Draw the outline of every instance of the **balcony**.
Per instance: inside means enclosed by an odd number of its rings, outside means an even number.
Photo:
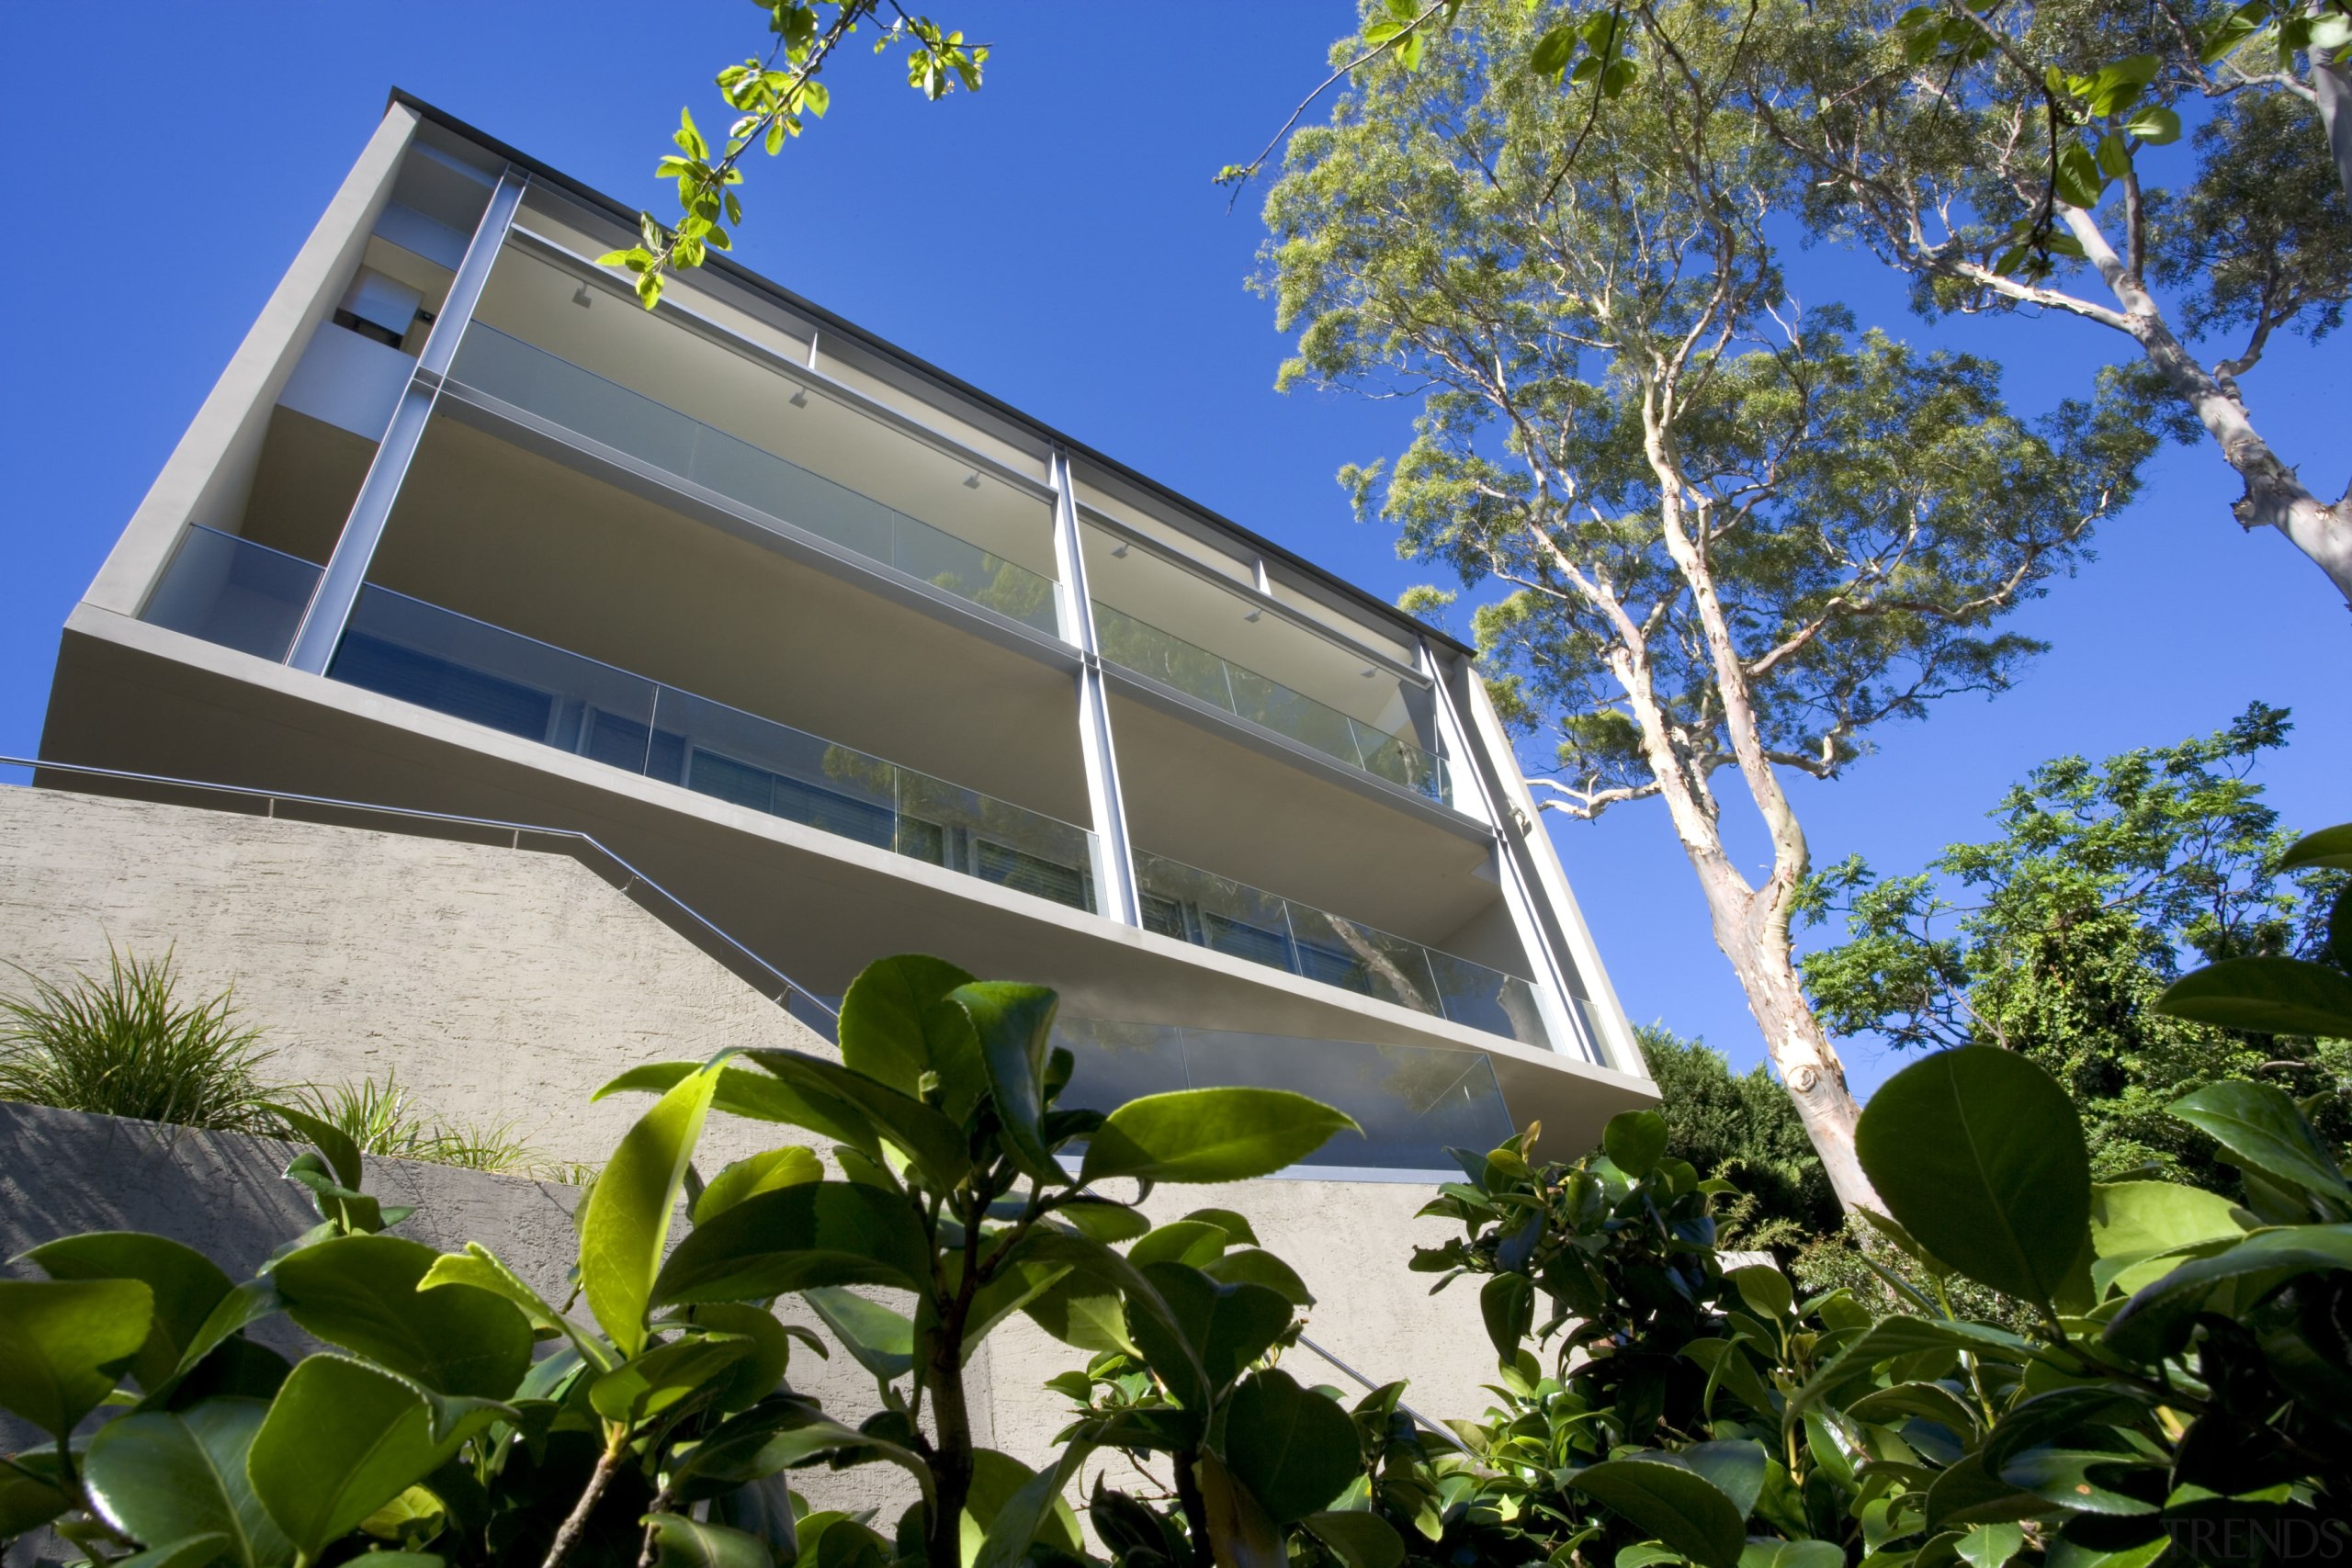
[[[1137,850],[1136,868],[1144,926],[1156,932],[1490,1033],[1548,1048],[1530,981],[1159,855]]]
[[[1193,1088],[1243,1086],[1289,1088],[1332,1104],[1356,1119],[1363,1134],[1343,1134],[1306,1158],[1306,1167],[1432,1171],[1451,1169],[1450,1148],[1491,1149],[1516,1131],[1489,1056],[1427,1047],[1386,1045],[1151,1024],[1062,1018],[1054,1028],[1054,1043],[1071,1049],[1076,1069],[1060,1103],[1068,1107],[1109,1110],[1142,1095]]]
[[[452,380],[599,444],[1050,636],[1058,634],[1054,581],[808,468],[477,321],[469,326],[451,370]]]
[[[186,527],[171,559],[141,616],[150,623],[277,662],[283,662],[323,569],[300,558],[193,523]]]
[[[1098,600],[1093,606],[1101,652],[1106,660],[1441,804],[1452,804],[1451,786],[1443,760],[1403,736],[1391,734]]]

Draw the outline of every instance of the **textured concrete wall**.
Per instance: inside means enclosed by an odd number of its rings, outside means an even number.
[[[419,1104],[463,1120],[514,1122],[537,1146],[560,1158],[599,1161],[646,1102],[639,1097],[589,1106],[591,1089],[636,1062],[703,1056],[725,1045],[831,1048],[577,862],[560,855],[45,791],[0,788],[0,957],[46,976],[105,964],[107,942],[156,955],[171,945],[191,987],[233,987],[243,1015],[265,1029],[278,1076],[328,1084],[396,1072]],[[1461,1285],[1434,1299],[1407,1266],[1412,1246],[1442,1242],[1450,1227],[1411,1216],[1432,1193],[1420,1184],[1272,1180],[1222,1187],[1159,1189],[1148,1207],[1161,1221],[1209,1205],[1240,1211],[1318,1295],[1309,1335],[1375,1382],[1409,1377],[1408,1401],[1431,1417],[1476,1415],[1493,1367],[1472,1291]],[[74,1230],[130,1226],[176,1235],[243,1267],[301,1227],[300,1194],[278,1179],[288,1150],[254,1142],[0,1107],[0,1238],[9,1251]],[[381,1160],[370,1179],[388,1199],[424,1203],[406,1231],[446,1248],[479,1238],[512,1258],[542,1289],[560,1291],[571,1241],[565,1219],[575,1190]],[[983,1442],[1035,1461],[1067,1418],[1067,1405],[1041,1382],[1086,1359],[1016,1317],[988,1342],[971,1374]],[[872,1409],[872,1385],[844,1357],[796,1369],[833,1409]],[[798,1136],[714,1117],[702,1168]],[[803,1487],[832,1501],[842,1488],[893,1484],[873,1468]],[[1348,1383],[1338,1371],[1300,1350],[1292,1368],[1304,1381]]]
[[[703,1058],[724,1047],[831,1047],[571,856],[45,790],[0,787],[0,959],[56,981],[74,968],[103,973],[109,943],[151,958],[172,951],[190,998],[232,987],[243,1019],[263,1028],[273,1078],[329,1086],[395,1075],[416,1106],[461,1122],[512,1125],[522,1139],[560,1161],[600,1161],[646,1102],[637,1096],[588,1104],[595,1087],[639,1062]],[[756,1128],[717,1128],[713,1152],[732,1157],[783,1140]],[[16,989],[16,976],[0,970],[0,988]]]

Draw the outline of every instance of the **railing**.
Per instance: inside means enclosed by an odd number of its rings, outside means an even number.
[[[1057,635],[1054,581],[537,347],[476,321],[469,329],[450,373],[453,379],[582,435],[1049,635]]]
[[[1153,931],[1539,1047],[1549,1048],[1530,981],[1159,855],[1138,851],[1136,867],[1144,926]]]
[[[1294,1089],[1350,1113],[1363,1129],[1362,1136],[1345,1132],[1303,1163],[1309,1168],[1432,1171],[1453,1169],[1448,1148],[1491,1149],[1516,1131],[1487,1055],[1432,1046],[1388,1045],[1094,1020],[1061,1020],[1055,1026],[1054,1042],[1072,1050],[1076,1070],[1059,1103],[1066,1107],[1107,1111],[1139,1096],[1183,1089],[1238,1085]]]
[[[1080,908],[1093,909],[1093,835],[1085,829],[515,633],[371,585],[363,592],[328,674],[332,678],[605,763]]]
[[[1443,760],[1406,739],[1385,732],[1098,600],[1094,604],[1095,628],[1103,658],[1440,803],[1451,803],[1450,781]]]
[[[145,621],[277,662],[283,662],[323,568],[300,558],[199,525],[189,524],[141,615]]]
[[[187,779],[34,758],[0,756],[0,765],[31,769],[38,783],[45,774],[136,786],[147,794],[174,793],[191,795],[209,805],[232,801],[271,818],[350,826],[353,816],[380,818],[402,825],[427,825],[444,835],[453,829],[495,835],[518,851],[546,840],[560,846],[703,951],[829,1041],[837,1040],[839,997],[824,997],[803,987],[590,834],[574,829],[305,794]]]

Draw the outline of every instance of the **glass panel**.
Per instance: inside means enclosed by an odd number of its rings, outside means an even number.
[[[1442,760],[1403,737],[1386,734],[1318,701],[1097,600],[1094,604],[1097,637],[1103,658],[1441,803],[1451,803],[1450,784]]]
[[[1308,1166],[1440,1170],[1453,1168],[1448,1148],[1490,1149],[1515,1132],[1487,1055],[1434,1047],[1372,1044],[1090,1020],[1057,1021],[1053,1043],[1071,1049],[1077,1066],[1060,1102],[1064,1107],[1108,1111],[1135,1097],[1181,1089],[1236,1085],[1290,1089],[1319,1099],[1354,1116],[1364,1134],[1343,1134],[1305,1162]]]
[[[1146,929],[1488,1032],[1549,1049],[1529,982],[1487,966],[1148,852],[1136,852],[1136,872]]]
[[[1085,830],[801,731],[372,585],[364,591],[329,674],[336,679],[718,798],[1080,908],[1093,909],[1092,835]]]
[[[613,448],[1048,634],[1058,633],[1051,580],[775,455],[477,321],[469,327],[453,367],[453,378]]]
[[[274,661],[283,662],[323,569],[311,562],[199,525],[189,524],[142,614],[144,621]]]

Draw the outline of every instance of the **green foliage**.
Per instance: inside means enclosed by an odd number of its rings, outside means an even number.
[[[488,1124],[453,1122],[433,1115],[413,1104],[391,1070],[381,1080],[367,1079],[329,1089],[311,1085],[301,1091],[296,1102],[310,1115],[340,1130],[365,1154],[450,1165],[464,1168],[577,1182],[582,1168],[556,1162],[525,1142],[514,1122]]]
[[[1713,1210],[1719,1243],[1726,1247],[1792,1251],[1840,1230],[1843,1215],[1790,1096],[1760,1065],[1743,1075],[1733,1075],[1725,1057],[1697,1040],[1686,1040],[1657,1025],[1635,1031],[1668,1128],[1666,1154],[1690,1163],[1702,1179],[1722,1179],[1738,1190],[1720,1196]]]
[[[1917,874],[1879,880],[1857,858],[1824,874],[1811,891],[1815,914],[1843,905],[1849,941],[1806,956],[1802,973],[1825,1024],[1841,1034],[1878,1033],[1899,1047],[1996,1043],[2034,1061],[2064,1083],[2085,1116],[2096,1177],[2107,1181],[2149,1171],[2226,1191],[2236,1185],[2214,1141],[2168,1110],[2184,1093],[2221,1077],[2262,1077],[2311,1101],[2311,1114],[2341,1154],[2352,1120],[2343,1091],[2352,1063],[2344,1043],[2306,1039],[2320,1021],[2233,1012],[2227,996],[2239,964],[2301,964],[2277,973],[2320,993],[2348,984],[2327,961],[2326,911],[2345,875],[2317,857],[2298,861],[2250,772],[2287,734],[2285,713],[2256,704],[2227,729],[2165,748],[2136,750],[2094,763],[2070,756],[2039,766],[1993,813],[1999,839],[1953,845]],[[2193,981],[2180,979],[2184,963],[2222,960]]]
[[[109,942],[109,965],[104,977],[75,970],[62,985],[18,969],[29,988],[0,998],[0,1099],[154,1122],[249,1133],[269,1133],[277,1124],[269,1103],[278,1090],[259,1077],[270,1053],[261,1048],[259,1029],[238,1024],[230,989],[198,1003],[182,1003],[171,953],[159,961],[116,951]]]
[[[1860,1120],[1861,1160],[1891,1212],[1875,1224],[1929,1285],[1892,1315],[1867,1312],[1843,1289],[1800,1300],[1776,1270],[1720,1269],[1706,1186],[1671,1156],[1636,1179],[1606,1156],[1532,1169],[1517,1139],[1466,1168],[1428,1211],[1462,1221],[1465,1236],[1417,1257],[1417,1266],[1550,1303],[1543,1325],[1498,1323],[1501,1404],[1467,1434],[1482,1463],[1448,1469],[1456,1504],[1431,1535],[1440,1560],[1810,1568],[1847,1563],[2214,1564],[2312,1560],[2342,1551],[2352,1483],[2352,1344],[2343,1315],[2352,1297],[2352,1187],[2289,1098],[2269,1086],[2220,1082],[2176,1108],[2214,1135],[2264,1201],[2255,1212],[2169,1182],[2094,1183],[2065,1091],[2030,1059],[1986,1047],[1960,1047],[1913,1065],[1880,1089]],[[2014,1325],[1976,1322],[1951,1311],[1954,1288],[1970,1282],[2021,1300],[2027,1314]],[[1622,1117],[1611,1147],[1644,1135]]]
[[[385,1232],[408,1217],[362,1191],[362,1144],[399,1119],[280,1111],[314,1145],[288,1167],[319,1219],[243,1283],[175,1242],[115,1233],[62,1238],[26,1255],[49,1279],[0,1281],[0,1405],[55,1436],[58,1447],[9,1459],[0,1535],[51,1524],[98,1561],[277,1568],[413,1553],[408,1564],[677,1562],[1012,1568],[1069,1562],[1084,1549],[1062,1490],[1096,1449],[1171,1455],[1197,1483],[1169,1529],[1224,1555],[1292,1528],[1368,1568],[1396,1568],[1403,1551],[1383,1523],[1324,1518],[1366,1471],[1351,1413],[1272,1365],[1296,1334],[1305,1288],[1228,1211],[1204,1211],[1157,1234],[1132,1203],[1085,1190],[1075,1152],[1139,1183],[1252,1179],[1294,1162],[1352,1122],[1300,1096],[1227,1089],[1154,1097],[1105,1115],[1057,1107],[1071,1063],[1048,1044],[1056,998],[1042,987],[980,983],[936,960],[902,957],[869,968],[843,1010],[844,1064],[789,1051],[639,1068],[607,1088],[660,1096],[626,1134],[580,1208],[577,1280],[593,1324],[548,1301],[479,1243],[447,1255]],[[1090,1413],[1042,1472],[974,1445],[964,1374],[989,1331],[1018,1312],[1080,1347],[1134,1355],[1133,1406]],[[838,1344],[876,1376],[876,1407],[851,1426],[791,1387],[792,1341],[823,1342],[775,1318],[777,1298],[804,1292]],[[922,1498],[887,1536],[860,1517],[801,1515],[787,1472],[881,1462],[907,1471]],[[797,1123],[837,1143],[833,1175],[810,1149],[786,1145],[699,1181],[692,1159],[712,1111]],[[328,1348],[290,1366],[248,1334],[280,1313]],[[1098,1490],[1096,1506],[1155,1517],[1148,1505]],[[909,1310],[846,1292],[854,1284],[894,1288]],[[67,1437],[104,1404],[119,1406],[84,1444]]]
[[[674,182],[680,217],[668,226],[640,212],[639,243],[601,256],[598,264],[627,268],[646,310],[658,306],[668,272],[701,266],[710,252],[731,250],[730,229],[743,222],[741,157],[756,146],[773,157],[829,107],[830,88],[818,77],[830,58],[865,21],[880,22],[875,53],[902,47],[909,85],[934,102],[958,87],[978,92],[989,46],[967,43],[964,35],[889,5],[890,19],[881,20],[882,0],[759,0],[774,40],[764,58],[755,55],[720,69],[714,81],[727,107],[734,113],[723,147],[716,154],[687,108],[671,140],[677,152],[661,157],[655,177]]]

